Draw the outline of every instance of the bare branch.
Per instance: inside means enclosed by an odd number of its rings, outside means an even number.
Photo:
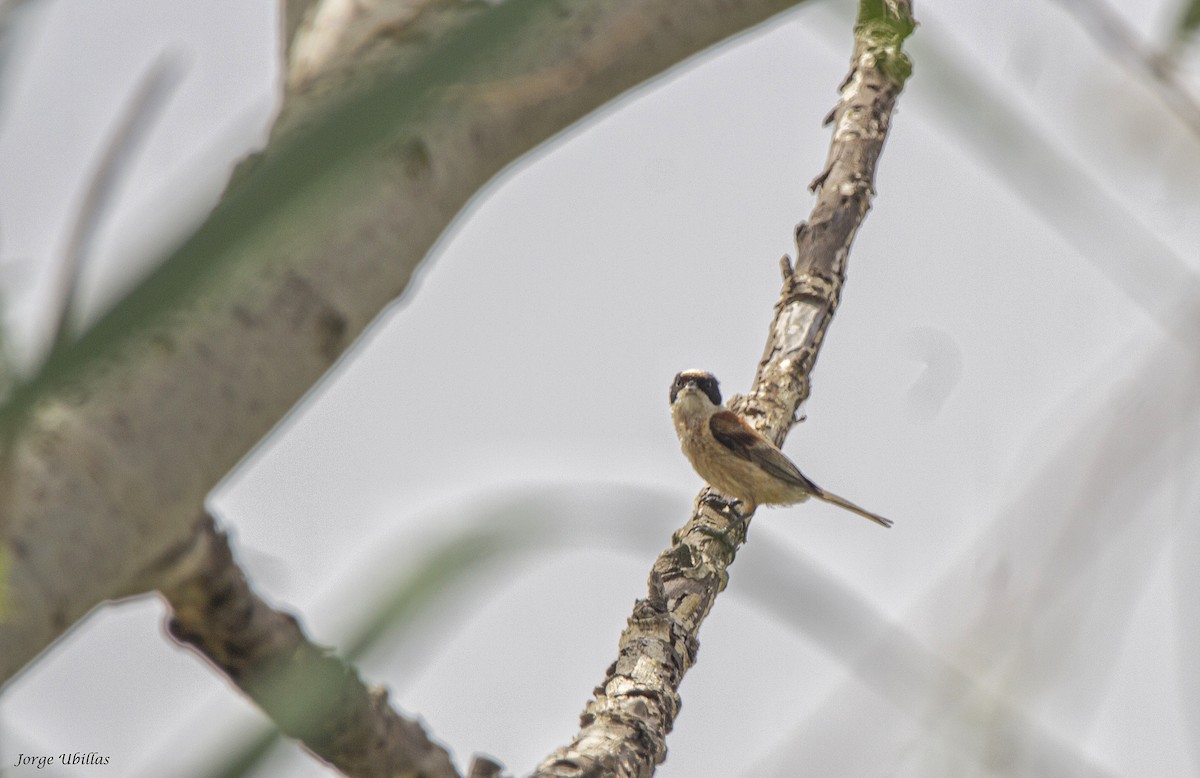
[[[503,775],[502,766],[498,763],[486,757],[476,756],[473,760],[468,770],[467,778],[499,778]]]
[[[902,10],[885,13],[881,2],[861,2],[856,29],[856,46],[851,70],[841,86],[841,98],[825,121],[834,125],[834,134],[825,168],[809,185],[819,195],[810,217],[795,228],[797,258],[784,286],[751,394],[735,405],[740,413],[781,445],[792,425],[797,411],[810,394],[810,374],[821,344],[840,299],[850,247],[870,205],[876,164],[888,131],[895,101],[912,67],[900,46],[914,27],[908,2],[899,4]]]
[[[877,159],[887,134],[895,101],[911,69],[900,45],[915,27],[908,2],[861,1],[852,64],[831,119],[836,124],[827,164],[814,185],[820,191],[809,221],[797,229],[798,260],[785,282],[752,394],[736,403],[737,409],[778,443],[783,441],[808,390],[810,372],[840,296],[850,244],[869,207]],[[620,640],[618,656],[581,717],[581,729],[571,743],[549,755],[534,774],[546,778],[582,778],[586,776],[649,776],[666,757],[666,739],[680,707],[679,683],[696,659],[699,628],[727,581],[726,570],[745,535],[745,523],[731,525],[729,517],[709,506],[707,489],[697,497],[692,518],[672,539],[673,545],[658,557],[649,576],[649,596],[638,601]]]
[[[386,689],[366,687],[355,670],[328,650],[309,641],[292,615],[273,609],[253,592],[233,556],[226,536],[217,530],[211,517],[206,515],[198,524],[194,540],[171,557],[172,581],[161,588],[173,611],[167,630],[176,640],[195,649],[268,713],[284,733],[301,741],[312,753],[349,776],[384,778],[401,774],[431,778],[459,778],[446,750],[430,741],[420,724],[399,715],[389,704]]]

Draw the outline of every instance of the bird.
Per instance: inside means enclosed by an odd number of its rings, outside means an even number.
[[[686,370],[676,375],[670,389],[671,415],[684,453],[697,473],[713,487],[742,505],[747,516],[760,505],[794,505],[813,497],[842,508],[886,527],[891,527],[893,522],[821,488],[808,479],[781,450],[734,412],[724,407],[717,379],[710,373],[699,370]]]

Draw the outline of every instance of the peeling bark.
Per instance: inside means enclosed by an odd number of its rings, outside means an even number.
[[[839,101],[827,120],[835,129],[826,167],[811,185],[818,196],[810,218],[796,229],[797,263],[783,260],[784,283],[751,394],[729,404],[780,445],[793,425],[796,412],[809,393],[809,376],[840,297],[850,245],[871,203],[876,164],[888,131],[895,102],[911,69],[900,45],[915,26],[908,1],[862,1],[860,6],[850,73],[842,84]],[[672,546],[658,556],[649,575],[649,596],[638,601],[620,640],[618,657],[581,716],[581,729],[572,742],[549,756],[534,773],[540,778],[646,778],[666,758],[666,740],[680,708],[679,684],[696,659],[699,629],[728,580],[727,569],[742,542],[749,522],[734,521],[705,490],[696,498],[692,519],[672,537]]]

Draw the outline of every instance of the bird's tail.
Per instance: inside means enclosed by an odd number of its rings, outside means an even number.
[[[891,527],[894,523],[888,519],[866,510],[844,498],[819,488],[815,493],[815,496],[824,501],[837,506],[871,520],[884,527]]]

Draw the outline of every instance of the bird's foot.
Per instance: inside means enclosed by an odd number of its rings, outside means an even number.
[[[739,499],[727,498],[723,497],[712,491],[707,491],[701,501],[708,505],[732,521],[741,521],[745,518],[738,509],[744,505],[743,501]]]

